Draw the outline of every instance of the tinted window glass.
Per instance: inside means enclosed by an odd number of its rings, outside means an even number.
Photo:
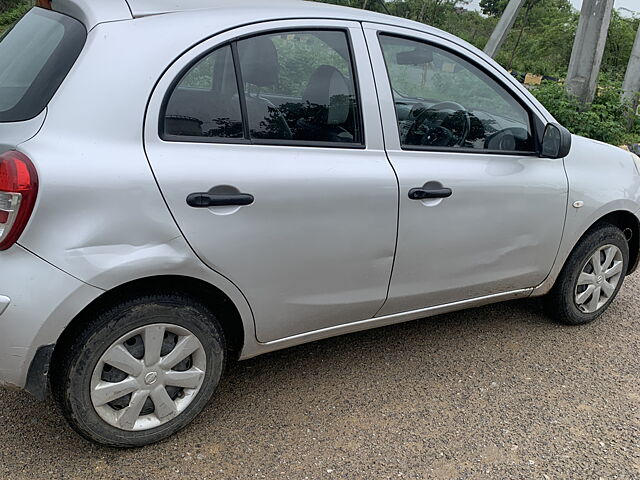
[[[443,49],[421,42],[383,35],[380,39],[395,99],[401,142],[403,146],[479,149],[529,152],[533,150],[533,139],[529,115],[525,108],[518,102],[498,83],[471,63]]]
[[[298,31],[258,36],[238,42],[238,51],[245,95],[250,137],[254,139],[261,139],[352,144],[361,143],[360,119],[349,44],[346,34],[340,31]]]
[[[166,108],[164,120],[164,131],[165,135],[220,138],[243,138],[243,125],[236,78],[231,50],[229,45],[216,50],[199,61],[184,74],[170,95]]]
[[[86,38],[85,28],[80,22],[60,14],[39,8],[35,8],[28,13],[7,33],[0,40],[0,122],[10,122],[27,120],[36,116],[45,108],[66,76],[82,49]]]

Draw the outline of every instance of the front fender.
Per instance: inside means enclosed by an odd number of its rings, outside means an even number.
[[[547,279],[535,289],[532,295],[543,295],[550,290],[570,254],[582,236],[598,221],[612,212],[624,212],[632,214],[637,218],[640,207],[640,176],[629,153],[616,147],[574,135],[571,152],[564,160],[564,165],[569,187],[567,210],[562,241],[553,267]]]

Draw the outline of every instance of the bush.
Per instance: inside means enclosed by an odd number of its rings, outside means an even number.
[[[18,21],[32,6],[31,2],[23,2],[15,2],[18,3],[10,9],[6,10],[0,9],[0,31],[7,27]],[[2,0],[0,0],[1,4]]]
[[[11,9],[24,2],[21,0],[0,0],[0,14]]]
[[[631,133],[626,128],[626,117],[628,109],[620,103],[621,87],[619,83],[602,78],[599,83],[598,93],[592,104],[585,107],[581,106],[577,100],[567,94],[563,85],[559,83],[546,82],[531,91],[537,98],[561,124],[568,128],[572,133],[616,145],[621,145],[627,143],[636,143],[640,141],[640,122],[636,121]]]
[[[4,5],[15,4],[12,8],[6,10],[0,6],[0,37],[4,34],[5,30],[20,19],[28,11],[33,7],[34,3],[32,0],[15,2],[0,0],[0,5]]]

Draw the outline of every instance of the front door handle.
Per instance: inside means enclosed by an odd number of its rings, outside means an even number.
[[[427,188],[421,187],[419,188],[413,188],[409,191],[408,195],[410,199],[415,200],[433,199],[442,198],[449,198],[452,194],[452,189],[444,187],[440,188]]]
[[[189,194],[186,201],[188,205],[195,208],[204,208],[220,206],[242,206],[251,205],[254,201],[254,196],[246,193],[226,194],[219,194],[203,192]]]

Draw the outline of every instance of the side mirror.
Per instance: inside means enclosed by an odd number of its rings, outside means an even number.
[[[564,127],[556,123],[551,123],[546,126],[542,142],[542,146],[541,157],[555,159],[567,157],[571,149],[572,140],[571,133]]]

